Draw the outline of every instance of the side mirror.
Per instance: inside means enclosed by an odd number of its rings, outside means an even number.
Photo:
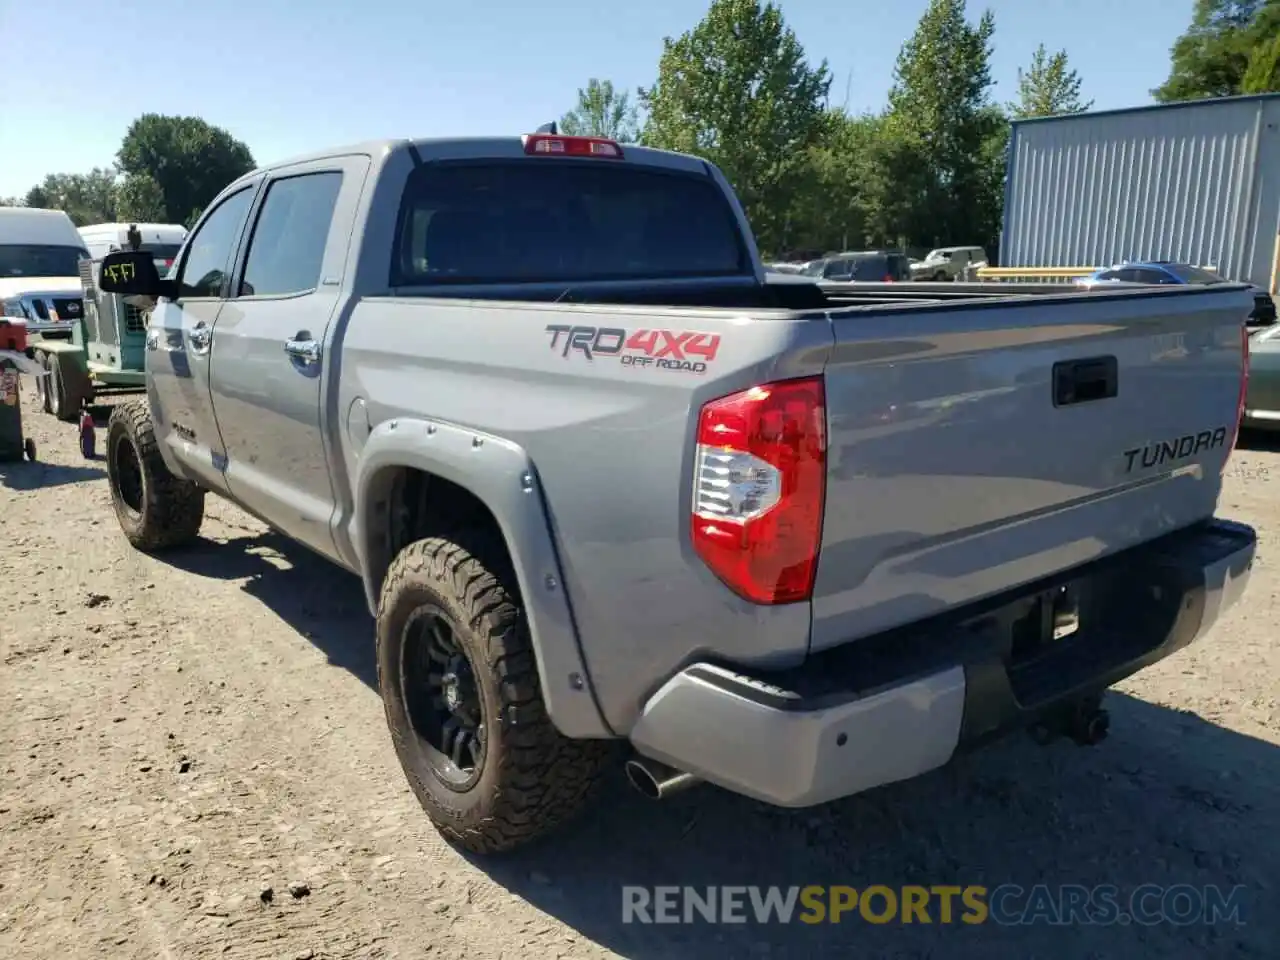
[[[117,251],[104,256],[101,266],[98,289],[105,293],[156,298],[161,297],[172,297],[175,285],[160,278],[152,253],[140,251]]]

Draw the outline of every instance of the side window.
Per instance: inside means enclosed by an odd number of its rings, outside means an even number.
[[[824,272],[824,278],[834,280],[844,280],[849,278],[851,274],[851,265],[849,261],[831,261],[826,266]]]
[[[180,273],[180,298],[219,297],[234,245],[248,212],[253,194],[253,188],[247,187],[225,199],[191,237],[186,257]]]
[[[342,182],[341,172],[323,172],[289,177],[271,182],[251,237],[239,296],[261,296],[297,294],[313,290],[319,285],[323,259],[333,215]]]

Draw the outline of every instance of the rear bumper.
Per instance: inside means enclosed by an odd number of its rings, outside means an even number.
[[[1216,519],[952,614],[819,653],[794,670],[753,677],[715,663],[694,663],[673,677],[647,702],[630,738],[639,753],[739,793],[783,807],[807,807],[922,774],[948,762],[958,752],[1034,722],[1062,705],[1096,693],[1202,638],[1243,593],[1250,575],[1257,539],[1252,527]],[[1080,629],[1066,639],[1026,645],[1027,624],[1040,617],[1038,599],[1069,584],[1080,598]]]

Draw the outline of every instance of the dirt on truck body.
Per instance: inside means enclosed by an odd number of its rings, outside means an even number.
[[[1244,397],[1250,293],[1244,286],[1053,293],[946,284],[947,292],[768,281],[740,205],[719,171],[699,158],[547,132],[518,138],[386,142],[326,152],[256,171],[228,186],[195,225],[169,280],[141,253],[111,253],[102,265],[102,290],[156,300],[147,337],[148,400],[116,407],[105,444],[115,511],[130,543],[147,552],[187,544],[199,534],[210,492],[360,577],[377,627],[378,682],[395,749],[416,795],[442,834],[474,852],[504,851],[541,836],[579,809],[603,769],[625,756],[634,785],[655,797],[704,781],[775,806],[808,807],[925,773],[1011,729],[1093,743],[1107,734],[1104,689],[1205,636],[1242,594],[1254,560],[1254,530],[1214,516]]]

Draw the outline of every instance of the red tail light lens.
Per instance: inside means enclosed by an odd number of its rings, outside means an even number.
[[[523,137],[524,152],[528,155],[572,156],[623,159],[622,149],[618,143],[607,138],[566,136],[546,134],[530,134]]]
[[[768,605],[791,603],[811,598],[820,547],[826,479],[826,449],[825,392],[821,377],[767,383],[711,402],[703,406],[698,426],[691,522],[692,543],[697,554],[725,584],[749,601]]]

